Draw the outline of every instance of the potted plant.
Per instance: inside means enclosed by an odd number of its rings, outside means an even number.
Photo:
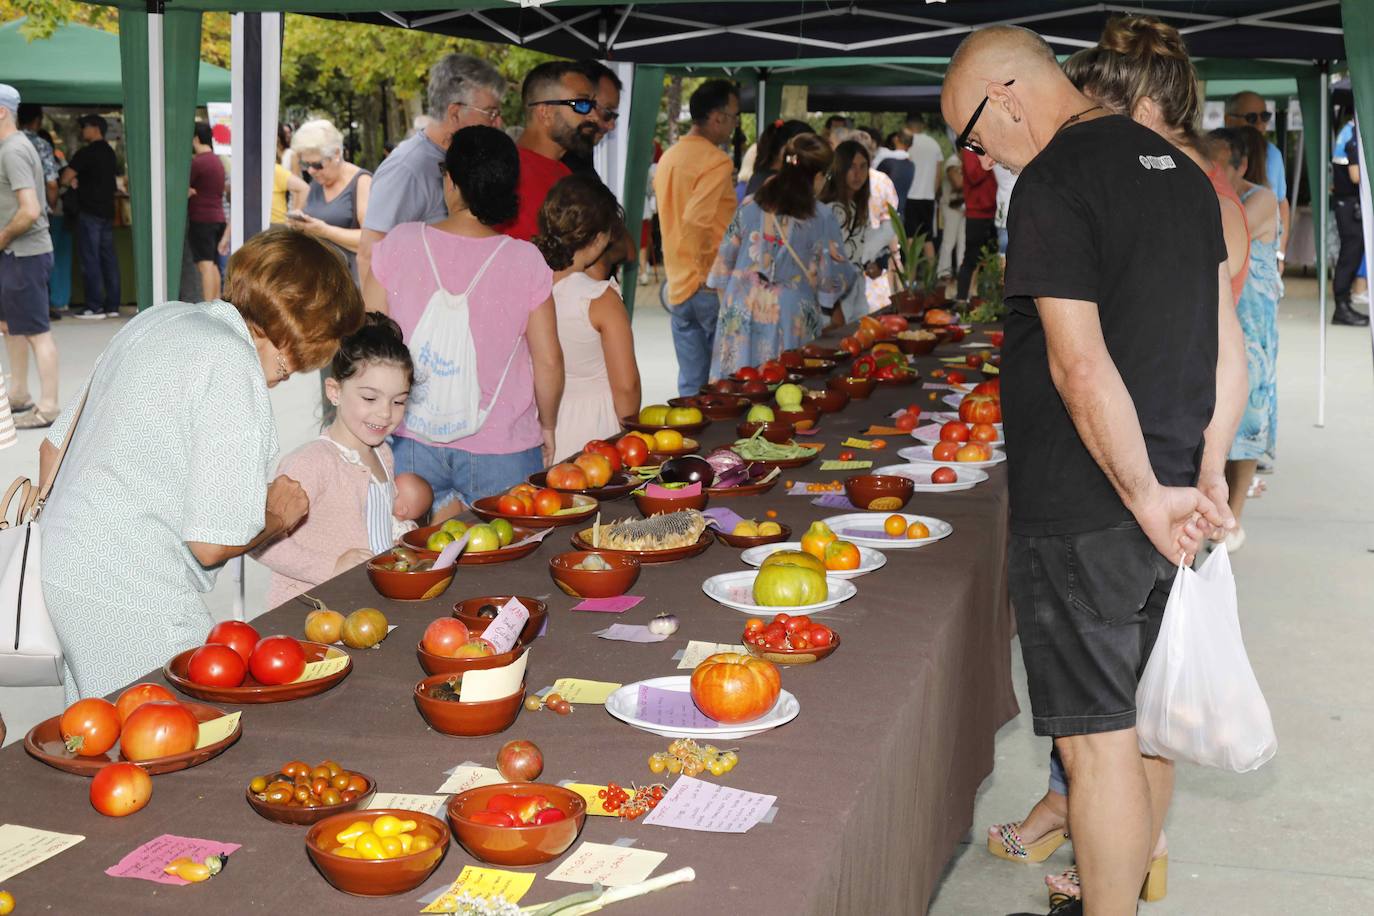
[[[1004,321],[1006,313],[1004,301],[1003,261],[995,246],[990,245],[984,249],[979,260],[976,285],[977,295],[970,300],[969,320],[978,323],[994,323]]]
[[[901,288],[893,293],[892,302],[898,313],[920,314],[927,305],[943,300],[943,296],[936,293],[936,260],[925,253],[928,237],[924,232],[908,237],[901,216],[895,208],[888,206],[898,245],[897,261],[895,268]]]

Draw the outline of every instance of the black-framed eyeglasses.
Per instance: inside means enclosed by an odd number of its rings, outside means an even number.
[[[1272,120],[1273,113],[1266,109],[1260,112],[1250,112],[1241,116],[1246,123],[1253,126],[1259,123],[1267,124]]]
[[[325,165],[324,161],[308,161],[302,160],[302,167],[309,171],[320,171]]]
[[[968,138],[974,128],[990,99],[987,94],[975,109],[970,120],[957,139],[955,145],[957,149],[965,149],[980,157],[987,155],[986,151],[978,144],[971,142]],[[1015,78],[999,85],[1009,87],[1015,83]]]
[[[570,108],[578,115],[586,115],[591,113],[598,107],[596,101],[592,99],[564,99],[560,100],[548,100],[532,102],[529,107],[545,105],[554,106],[565,106]]]

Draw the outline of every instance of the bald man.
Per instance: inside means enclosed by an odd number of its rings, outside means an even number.
[[[1215,193],[1203,172],[1157,134],[1125,117],[1110,115],[1072,86],[1045,41],[1026,29],[994,26],[969,35],[951,60],[942,91],[942,114],[985,169],[997,162],[1020,173],[1008,214],[1004,409],[1011,510],[1009,589],[1016,610],[1036,733],[1053,737],[1069,775],[1069,832],[1073,838],[1084,898],[1055,908],[1054,913],[1132,914],[1172,793],[1172,764],[1140,755],[1136,730],[1136,684],[1154,643],[1177,565],[1193,557],[1206,534],[1235,525],[1226,507],[1225,462],[1247,391],[1241,333],[1230,297],[1224,241]]]
[[[1225,127],[1251,126],[1266,135],[1267,154],[1265,166],[1266,172],[1265,185],[1274,192],[1278,200],[1281,232],[1277,248],[1280,274],[1282,274],[1290,230],[1290,211],[1284,154],[1278,147],[1267,139],[1267,135],[1272,126],[1272,116],[1263,97],[1252,91],[1243,91],[1230,96],[1225,103]]]

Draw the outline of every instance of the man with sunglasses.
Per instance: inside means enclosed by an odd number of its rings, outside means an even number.
[[[623,84],[613,70],[596,60],[586,59],[576,62],[595,88],[595,116],[596,132],[590,147],[585,153],[577,149],[570,149],[561,160],[573,173],[595,173],[592,151],[617,126],[620,115],[619,109]]]
[[[530,240],[538,231],[538,213],[548,193],[557,182],[572,172],[561,160],[570,152],[589,158],[593,147],[602,135],[595,86],[578,63],[570,61],[550,61],[536,67],[526,76],[522,88],[522,100],[525,112],[525,128],[517,142],[520,164],[518,213],[514,220],[497,228],[505,234],[521,240]]]
[[[1272,127],[1273,113],[1268,110],[1266,100],[1254,91],[1243,91],[1230,96],[1225,103],[1225,127],[1253,127],[1266,136],[1267,153],[1265,166],[1266,185],[1275,195],[1278,201],[1280,222],[1280,235],[1277,247],[1280,276],[1282,274],[1290,230],[1290,210],[1284,157],[1282,152],[1267,136]]]
[[[1158,134],[1126,117],[1110,115],[1070,84],[1047,43],[1026,29],[997,25],[966,37],[948,65],[941,100],[945,121],[962,129],[957,142],[989,169],[995,161],[1020,174],[1009,205],[1003,402],[1010,502],[1008,586],[1026,670],[1035,734],[1052,737],[1070,777],[1069,824],[1083,897],[1054,905],[1055,916],[1133,914],[1172,793],[1172,764],[1140,755],[1136,730],[1135,688],[1154,643],[1177,566],[1193,558],[1205,534],[1235,525],[1226,507],[1224,464],[1247,393],[1245,355],[1226,270],[1226,252],[1216,196],[1205,174]]]

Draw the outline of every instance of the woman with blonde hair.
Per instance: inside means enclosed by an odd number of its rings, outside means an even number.
[[[303,171],[311,180],[304,207],[287,212],[287,225],[329,243],[341,251],[357,284],[356,254],[361,240],[361,229],[367,210],[372,173],[344,159],[344,137],[330,121],[321,119],[307,122],[297,129],[291,139],[291,147]]]

